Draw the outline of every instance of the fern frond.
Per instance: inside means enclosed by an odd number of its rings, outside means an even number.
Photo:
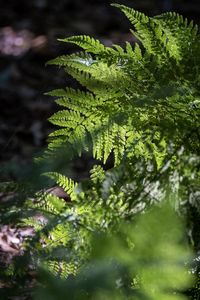
[[[32,217],[28,217],[30,218],[24,219],[22,221],[23,226],[26,226],[33,227],[35,232],[39,232],[42,228],[44,225],[39,219]]]
[[[89,66],[96,62],[95,61],[89,53],[81,52],[79,52],[74,54],[68,55],[63,55],[56,58],[47,62],[48,65],[56,65],[65,67],[66,66],[76,65],[81,64],[87,66]]]
[[[59,137],[55,139],[51,140],[50,138],[49,142],[47,151],[48,150],[53,150],[51,151],[61,149],[68,141],[68,137],[67,135],[63,136],[65,135],[59,135]]]
[[[86,51],[91,53],[98,54],[104,51],[105,51],[105,47],[100,41],[93,38],[89,36],[83,35],[81,36],[73,36],[68,38],[62,39],[58,39],[59,41],[76,44],[77,45],[84,49]]]
[[[101,166],[99,165],[94,165],[90,172],[90,175],[92,182],[96,183],[94,184],[99,183],[103,182],[103,181],[105,177],[105,172]]]
[[[44,267],[48,269],[53,274],[57,277],[64,279],[65,279],[70,275],[74,275],[74,277],[77,273],[77,269],[78,269],[75,263],[66,262],[64,261],[49,260],[44,263]]]
[[[41,194],[41,193],[37,195],[38,199],[39,200],[34,203],[33,204],[33,208],[39,209],[43,211],[43,213],[59,215],[66,209],[66,204],[64,200],[50,193],[48,193],[44,192],[44,193]]]
[[[85,117],[81,116],[80,112],[74,111],[63,110],[56,113],[51,117],[50,116],[49,121],[53,124],[64,127],[69,127],[69,123],[70,124],[72,125],[70,127],[74,128],[77,124],[81,124],[84,120],[84,118]]]
[[[53,229],[48,232],[48,237],[45,236],[43,237],[47,245],[48,243],[50,244],[52,249],[56,249],[57,246],[63,246],[67,247],[73,237],[72,229],[70,227],[69,222],[64,222],[64,219],[63,222],[52,228]]]
[[[68,107],[67,105],[69,104],[66,102],[71,100],[71,102],[76,101],[78,101],[78,104],[84,106],[86,106],[86,104],[92,106],[92,105],[95,106],[96,105],[96,101],[100,101],[102,99],[99,99],[95,101],[95,97],[94,94],[88,92],[82,91],[77,89],[77,90],[70,88],[67,88],[63,89],[58,89],[47,93],[47,95],[58,97],[60,99],[56,101],[59,105]]]
[[[103,161],[105,164],[108,158],[108,157],[112,151],[113,147],[113,139],[111,126],[107,128],[100,128],[98,132],[92,132],[93,150],[94,157],[97,159],[103,160]]]
[[[144,14],[137,11],[124,5],[114,3],[110,5],[117,8],[118,8],[122,11],[124,12],[124,13],[134,26],[139,23],[148,23],[149,21],[149,17]]]
[[[43,175],[48,177],[49,178],[54,180],[59,186],[63,188],[66,193],[69,194],[69,195],[72,200],[76,200],[76,195],[75,190],[77,186],[77,182],[76,184],[72,179],[70,179],[65,176],[55,172],[50,172],[46,173],[43,173]]]
[[[109,89],[109,86],[101,81],[91,77],[91,75],[84,71],[80,70],[78,69],[80,68],[66,67],[65,69],[69,75],[70,75],[75,79],[82,85],[87,87],[88,90],[94,93],[98,94],[98,96],[106,94],[104,92],[104,91]]]
[[[162,58],[167,57],[165,58],[171,57],[178,61],[181,61],[183,51],[181,49],[184,42],[183,34],[188,40],[194,38],[197,32],[197,27],[191,23],[188,25],[186,19],[179,15],[174,13],[167,13],[160,16],[154,18],[150,18],[139,12],[131,8],[127,7],[123,5],[114,4],[113,6],[118,7],[128,18],[134,26],[137,31],[132,33],[143,43],[143,45],[149,54],[158,55]]]
[[[185,19],[180,15],[174,12],[168,12],[163,14],[162,14],[154,18],[155,22],[159,22],[163,29],[164,34],[162,35],[165,37],[166,41],[166,46],[169,52],[172,53],[175,58],[178,58],[178,60],[182,59],[190,48],[186,45],[194,43],[194,40],[196,40],[198,29],[197,25],[194,25],[192,21],[188,24],[188,21],[185,17]]]
[[[113,149],[114,153],[115,161],[115,165],[117,165],[121,162],[124,155],[127,143],[127,130],[126,126],[120,126],[116,124],[115,125],[113,130],[113,134],[115,138]]]
[[[158,54],[157,42],[155,38],[155,25],[152,19],[146,16],[146,15],[126,6],[117,4],[112,5],[120,9],[127,17],[134,26],[136,30],[137,31],[132,33],[143,43],[143,44],[145,48],[150,54],[154,54],[155,50]],[[160,53],[160,48],[159,51]]]

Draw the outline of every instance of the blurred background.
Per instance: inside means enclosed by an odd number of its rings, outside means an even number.
[[[52,89],[69,85],[75,87],[75,82],[67,76],[63,71],[51,66],[45,66],[46,61],[60,55],[74,52],[74,46],[58,42],[57,38],[67,37],[71,35],[88,34],[98,38],[107,45],[115,43],[122,45],[127,39],[130,43],[133,39],[129,31],[130,25],[126,18],[116,9],[109,5],[115,1],[103,0],[17,0],[0,0],[0,157],[1,163],[10,162],[24,164],[28,164],[33,155],[45,147],[47,135],[53,129],[46,119],[57,110],[53,100],[43,94]],[[166,11],[176,11],[193,20],[197,23],[200,22],[200,0],[119,0],[115,2],[131,6],[151,16]]]

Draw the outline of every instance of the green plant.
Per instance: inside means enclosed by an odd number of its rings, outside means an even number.
[[[129,19],[134,27],[132,32],[138,41],[133,45],[127,42],[124,48],[118,46],[106,47],[97,40],[87,36],[70,37],[61,41],[77,44],[84,50],[73,54],[59,57],[49,62],[64,68],[68,74],[74,77],[83,87],[79,91],[68,87],[47,93],[57,98],[56,101],[63,109],[54,114],[49,120],[60,128],[50,134],[48,148],[43,157],[47,162],[54,157],[58,160],[62,152],[69,160],[72,152],[81,155],[88,150],[98,162],[92,169],[90,179],[77,183],[53,169],[45,175],[62,187],[72,200],[68,203],[54,195],[44,192],[36,193],[35,199],[26,200],[25,213],[20,224],[35,226],[36,234],[27,247],[27,258],[31,253],[31,263],[36,269],[40,266],[51,269],[56,276],[67,277],[79,273],[79,269],[88,261],[91,248],[91,240],[94,232],[111,233],[124,222],[133,222],[138,214],[145,211],[154,204],[158,204],[172,195],[172,203],[178,214],[186,217],[188,238],[196,251],[200,249],[199,225],[200,209],[199,201],[200,131],[199,125],[200,91],[199,81],[200,60],[199,56],[200,42],[197,26],[175,13],[167,13],[151,18],[126,6],[114,4],[121,9]],[[108,158],[113,158],[113,168],[106,170],[105,166]],[[38,213],[44,215],[44,223],[37,217]]]
[[[80,155],[85,151],[92,151],[93,157],[100,161],[100,165],[95,166],[91,171],[91,180],[86,183],[79,183],[74,196],[74,205],[90,211],[95,220],[99,221],[98,226],[103,230],[118,220],[131,218],[147,206],[160,201],[168,194],[173,192],[181,212],[187,216],[188,220],[191,240],[197,250],[199,246],[199,236],[194,232],[198,229],[199,207],[198,201],[199,185],[199,139],[200,135],[199,122],[199,71],[200,65],[199,54],[199,35],[197,26],[175,13],[167,13],[151,18],[130,8],[121,5],[115,4],[129,19],[134,27],[133,35],[139,40],[133,45],[127,42],[124,49],[119,46],[107,47],[96,40],[87,36],[78,36],[66,38],[60,41],[76,44],[85,50],[74,54],[59,57],[49,62],[64,68],[66,72],[75,78],[86,90],[74,90],[68,87],[47,93],[57,98],[56,102],[65,109],[57,112],[49,120],[60,128],[50,134],[47,155],[55,154],[61,147],[69,147]],[[114,158],[114,167],[106,172],[102,166],[112,154]],[[67,191],[68,187],[63,180],[62,185]],[[190,216],[195,212],[195,218]],[[97,226],[89,224],[91,228]]]
[[[186,244],[183,234],[183,225],[181,221],[174,212],[170,206],[165,204],[159,208],[155,208],[143,215],[141,215],[133,222],[126,222],[121,224],[109,233],[103,233],[95,232],[91,245],[92,247],[89,263],[81,269],[77,277],[67,281],[57,280],[47,273],[42,272],[42,281],[46,288],[40,288],[36,294],[35,299],[39,299],[43,300],[50,299],[63,300],[67,298],[72,299],[110,299],[144,299],[159,300],[169,299],[178,300],[185,299],[183,292],[192,284],[192,276],[186,269],[185,262],[191,260],[192,254]]]
[[[79,153],[89,148],[92,142],[93,156],[105,163],[112,151],[115,157],[115,165],[119,164],[127,151],[130,155],[152,160],[152,155],[156,163],[156,168],[160,169],[167,154],[167,147],[171,141],[178,147],[182,147],[188,134],[194,138],[198,139],[199,75],[199,37],[196,26],[174,13],[168,13],[152,18],[146,16],[134,10],[121,5],[114,5],[121,9],[131,21],[135,28],[134,34],[142,44],[142,47],[137,43],[133,46],[126,42],[125,50],[116,45],[112,48],[106,47],[97,40],[86,36],[77,36],[68,38],[60,41],[73,43],[81,47],[86,51],[59,57],[49,62],[49,64],[55,64],[65,68],[66,72],[72,76],[87,88],[87,92],[67,88],[53,91],[48,94],[57,97],[57,104],[66,108],[56,113],[50,118],[50,122],[62,128],[50,134],[49,150],[70,142]],[[197,142],[190,150],[195,151],[200,150]]]

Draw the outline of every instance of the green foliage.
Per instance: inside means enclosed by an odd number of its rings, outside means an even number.
[[[121,9],[131,21],[135,29],[133,33],[142,43],[142,48],[136,43],[134,47],[127,43],[125,50],[118,46],[111,48],[103,46],[100,42],[86,36],[79,36],[67,38],[61,41],[73,43],[87,51],[57,58],[49,63],[64,67],[66,71],[88,89],[88,92],[76,91],[69,88],[48,93],[57,97],[57,103],[66,108],[51,116],[50,121],[61,128],[50,135],[50,147],[61,145],[67,141],[73,145],[84,141],[83,145],[77,149],[79,154],[85,149],[89,149],[92,140],[94,157],[106,163],[110,153],[114,153],[116,165],[120,163],[125,153],[134,148],[133,154],[148,159],[155,155],[158,170],[162,165],[167,153],[167,146],[172,139],[175,145],[183,145],[188,134],[199,135],[198,123],[199,117],[199,110],[195,104],[199,97],[199,88],[198,84],[199,76],[199,37],[196,26],[174,13],[169,13],[150,18],[141,13],[121,5],[114,5]],[[198,142],[195,150],[199,149]]]
[[[56,184],[63,188],[66,193],[71,197],[71,200],[74,200],[76,197],[75,193],[75,189],[77,185],[73,180],[69,179],[65,176],[55,172],[48,172],[43,174],[52,179],[56,182]]]
[[[22,259],[29,258],[29,264],[35,271],[39,268],[48,269],[54,274],[54,279],[45,275],[51,284],[46,291],[41,291],[40,299],[65,299],[64,289],[71,299],[133,299],[184,299],[180,293],[189,286],[189,275],[182,266],[189,258],[181,236],[181,225],[168,209],[157,212],[148,213],[148,209],[161,203],[168,199],[174,209],[181,218],[186,219],[185,234],[197,254],[200,249],[200,203],[199,199],[200,187],[200,130],[199,121],[200,85],[200,61],[199,57],[200,41],[197,26],[175,13],[166,13],[153,17],[148,17],[141,13],[122,5],[115,4],[128,18],[133,26],[132,34],[139,40],[132,45],[127,42],[123,48],[117,45],[108,48],[98,41],[88,36],[78,36],[66,38],[60,41],[74,44],[84,50],[70,55],[64,55],[48,62],[63,68],[84,87],[76,90],[69,87],[52,91],[47,94],[56,98],[56,102],[62,108],[48,120],[59,128],[50,134],[48,148],[43,157],[48,163],[54,156],[59,162],[62,152],[65,158],[59,167],[43,172],[49,179],[62,188],[69,198],[69,202],[51,193],[48,189],[42,190],[28,199],[23,207],[20,226],[34,226],[36,235],[26,244],[26,252]],[[64,168],[75,154],[81,156],[87,150],[97,161],[91,170],[89,179],[76,183],[65,175]],[[113,159],[114,166],[108,170],[107,161]],[[27,264],[20,269],[21,274],[26,274]],[[137,216],[143,214],[137,223]],[[13,267],[13,273],[17,272],[17,268]],[[58,278],[68,278],[63,282]],[[116,281],[120,287],[116,291]],[[100,280],[100,287],[95,283]]]
[[[160,208],[154,209],[146,214],[141,216],[136,222],[130,222],[122,224],[115,230],[106,234],[100,234],[96,232],[92,243],[93,247],[89,264],[80,270],[80,274],[76,278],[71,281],[65,282],[60,281],[56,282],[47,274],[44,274],[43,280],[47,281],[47,288],[38,291],[35,299],[53,299],[63,300],[67,297],[71,299],[147,299],[163,300],[166,299],[180,300],[186,298],[177,291],[184,291],[192,283],[192,277],[186,269],[184,264],[191,259],[191,254],[183,240],[183,224],[174,213],[169,206],[164,205]]]

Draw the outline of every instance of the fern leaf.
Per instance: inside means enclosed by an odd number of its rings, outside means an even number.
[[[136,28],[136,32],[132,32],[143,44],[148,53],[159,56],[160,58],[169,56],[177,60],[177,61],[181,59],[179,48],[177,41],[174,36],[170,33],[169,28],[165,27],[163,22],[160,22],[161,17],[157,19],[155,18],[150,18],[141,13],[123,5],[114,5],[122,10],[134,26]],[[178,27],[181,24],[177,24]],[[182,21],[184,24],[183,20]]]
[[[162,14],[154,18],[155,22],[159,22],[162,26],[165,37],[166,43],[166,48],[167,46],[169,52],[171,52],[173,56],[179,60],[186,54],[188,49],[189,49],[187,45],[193,43],[196,38],[198,30],[198,27],[191,22],[188,25],[188,20],[183,18],[182,16],[176,13],[168,12],[163,14]]]
[[[118,165],[121,161],[124,155],[126,144],[126,138],[127,140],[126,134],[126,130],[125,126],[120,126],[116,124],[115,125],[113,129],[113,134],[115,138],[115,139],[113,147],[115,159],[115,165]]]
[[[90,172],[90,176],[93,183],[94,182],[95,184],[103,182],[103,181],[105,177],[105,172],[101,166],[99,165],[94,165]]]
[[[86,51],[91,53],[98,54],[104,51],[105,51],[105,46],[98,41],[100,40],[97,40],[88,36],[84,35],[82,36],[75,36],[63,39],[58,39],[59,41],[76,44],[77,45],[84,49]]]
[[[89,53],[81,52],[79,52],[74,54],[68,55],[63,55],[56,58],[47,62],[48,65],[52,65],[65,66],[70,66],[74,64],[75,65],[81,64],[87,66],[89,66],[96,62],[95,61]]]
[[[127,7],[124,5],[117,4],[113,3],[115,4],[110,4],[113,6],[120,9],[124,13],[134,26],[140,22],[144,23],[148,23],[149,21],[149,17],[148,17],[144,14],[137,11],[131,8]]]
[[[49,178],[54,180],[59,186],[63,188],[66,193],[70,196],[72,200],[76,200],[76,195],[75,190],[77,186],[77,182],[76,184],[72,179],[70,179],[65,176],[55,172],[47,172],[49,173],[45,173],[42,175],[49,177]]]
[[[49,260],[44,263],[44,267],[48,269],[51,272],[57,277],[59,277],[63,279],[65,279],[70,275],[76,275],[77,273],[77,266],[73,263],[63,261]]]
[[[38,201],[33,204],[33,208],[37,208],[44,212],[48,214],[53,214],[60,215],[66,208],[66,204],[64,200],[50,193],[48,193],[44,192],[44,193],[41,194],[41,193],[37,195],[38,199]]]
[[[71,111],[63,110],[56,113],[51,117],[49,119],[50,122],[56,125],[62,126],[65,127],[69,127],[70,121],[72,125],[74,127],[77,125],[75,124],[80,124],[84,121],[84,117],[82,116],[81,116],[80,112]]]

